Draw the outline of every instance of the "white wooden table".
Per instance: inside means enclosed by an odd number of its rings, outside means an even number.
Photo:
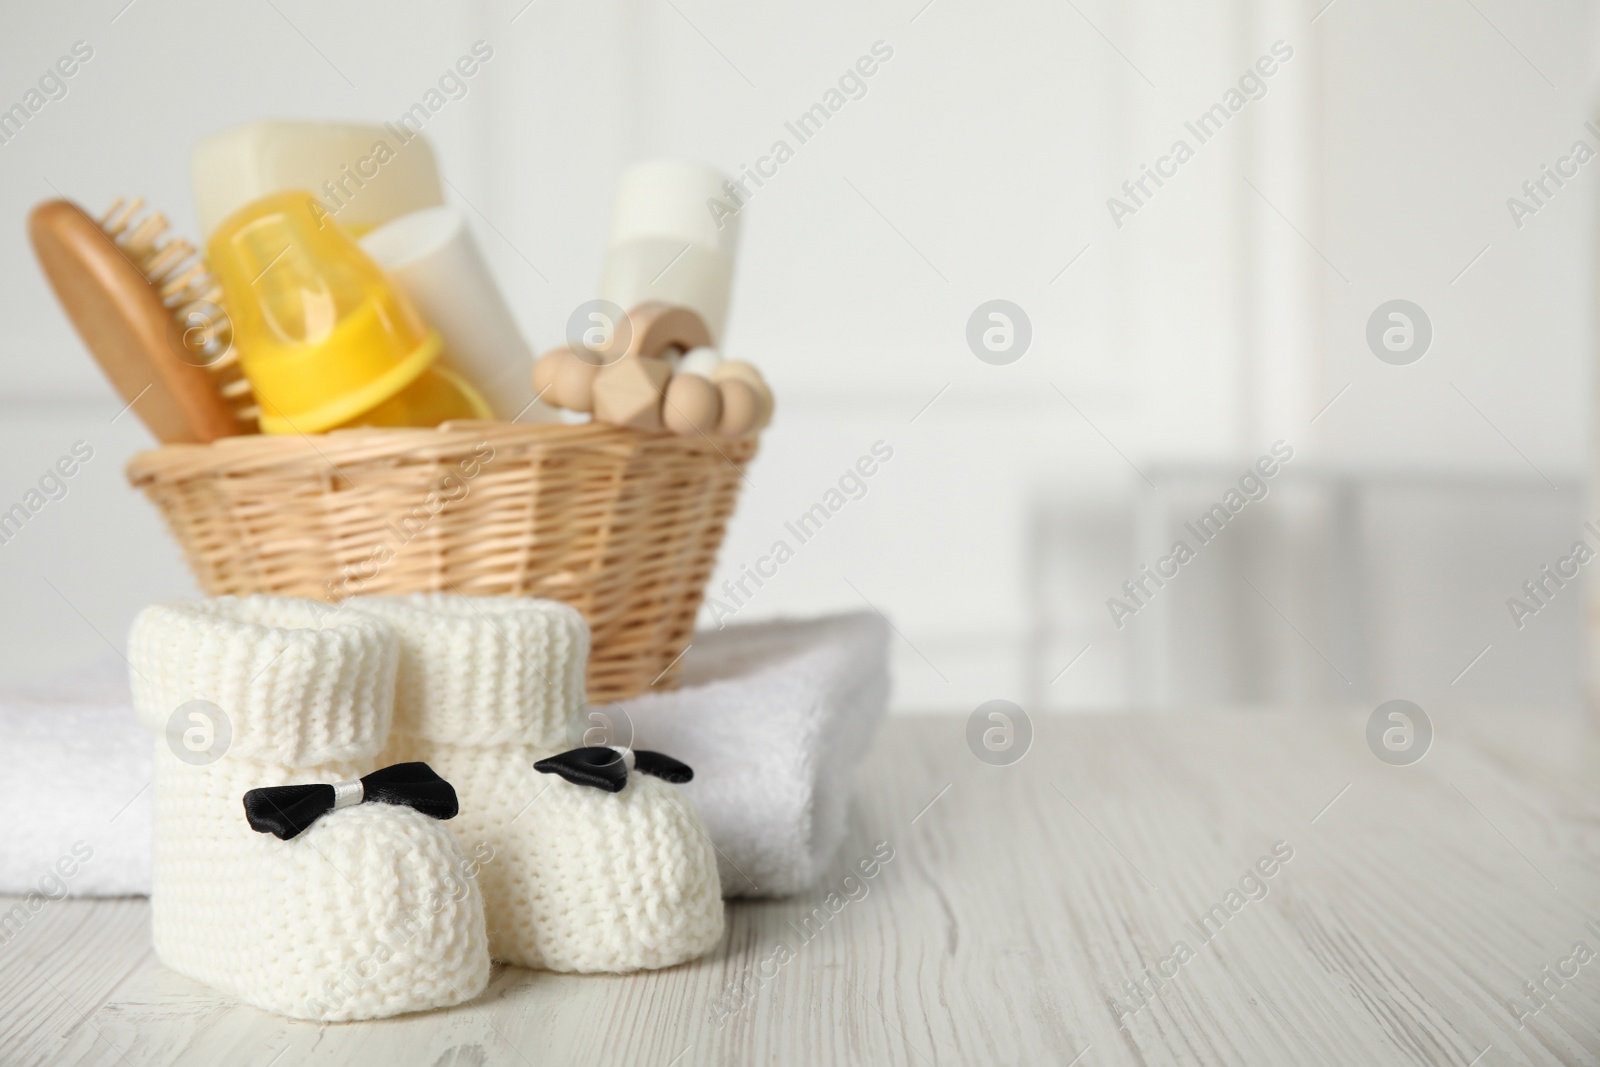
[[[1030,1064],[1495,1065],[1600,1063],[1600,956],[1580,963],[1574,943],[1600,954],[1600,744],[1586,723],[1533,716],[1472,717],[1436,712],[1433,751],[1412,767],[1384,765],[1365,747],[1363,714],[1043,718],[1030,753],[1010,767],[984,765],[966,747],[964,718],[892,720],[867,765],[850,836],[826,885],[803,899],[733,905],[726,940],[712,957],[666,972],[621,978],[560,976],[501,968],[480,1000],[454,1010],[379,1022],[328,1026],[291,1022],[234,1004],[158,966],[151,953],[143,900],[53,903],[0,952],[0,1063],[276,1065],[699,1064]],[[806,939],[795,928],[880,840],[894,857]],[[1233,913],[1226,895],[1279,842],[1294,855],[1240,893]],[[1552,992],[1536,1015],[1523,983],[1541,981]],[[1127,981],[1143,982],[1149,1003],[1138,1006]],[[1215,904],[1204,941],[1192,926]]]

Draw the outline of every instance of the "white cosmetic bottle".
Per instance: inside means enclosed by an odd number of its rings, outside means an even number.
[[[623,174],[616,197],[600,295],[626,310],[649,299],[689,308],[700,314],[716,344],[721,345],[726,322],[739,230],[739,214],[726,211],[731,202],[725,175],[713,169],[679,160],[653,160],[636,165]]]

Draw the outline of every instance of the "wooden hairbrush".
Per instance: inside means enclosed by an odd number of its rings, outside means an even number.
[[[161,240],[170,224],[160,211],[141,219],[135,218],[145,202],[140,197],[127,204],[119,197],[98,221],[100,225],[122,248],[160,292],[163,301],[183,328],[183,346],[190,352],[190,361],[203,363],[236,415],[250,428],[246,432],[256,432],[260,410],[232,345],[231,323],[222,309],[223,289],[209,274],[197,248],[181,237]]]
[[[216,303],[220,293],[196,258],[194,247],[181,239],[161,240],[169,224],[159,213],[135,222],[143,201],[117,201],[99,222],[68,200],[55,200],[38,205],[29,216],[29,233],[35,252],[59,300],[89,350],[125,401],[132,405],[150,431],[163,443],[208,442],[221,437],[255,432],[253,402],[231,349],[227,320]]]

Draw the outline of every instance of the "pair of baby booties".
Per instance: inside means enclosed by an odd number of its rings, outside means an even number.
[[[257,596],[154,605],[136,617],[129,643],[135,708],[156,737],[152,925],[156,955],[170,968],[268,1011],[318,1021],[369,1019],[462,1003],[479,994],[489,979],[491,961],[568,972],[623,972],[672,966],[708,952],[723,935],[723,907],[713,846],[689,803],[663,779],[631,771],[617,793],[537,771],[534,763],[575,747],[569,729],[583,706],[589,629],[577,611],[551,600],[422,595],[354,598],[336,607],[296,598]],[[401,803],[361,802],[352,781],[382,767],[423,761],[455,788],[460,814],[444,822]],[[251,829],[243,804],[248,791],[309,782],[339,785],[340,803],[288,840]]]

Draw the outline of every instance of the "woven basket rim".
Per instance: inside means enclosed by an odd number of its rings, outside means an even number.
[[[647,442],[656,447],[679,448],[687,455],[718,454],[730,462],[755,444],[754,439],[732,441],[647,432],[596,422],[527,424],[471,420],[449,422],[433,428],[356,428],[302,436],[254,434],[225,437],[209,443],[169,444],[134,454],[125,467],[126,478],[135,487],[199,477],[242,476],[298,468],[310,462],[322,467],[380,462],[429,463],[469,451],[482,442],[504,447],[536,445],[629,452]]]
[[[593,634],[586,674],[590,698],[602,702],[674,685],[702,598],[758,437],[729,440],[636,431],[605,424],[536,424],[465,421],[428,429],[364,429],[309,436],[238,436],[203,444],[172,444],[138,454],[127,464],[127,476],[160,510],[202,587],[210,595],[268,593],[333,601],[351,593],[445,592],[549,597],[583,611]]]

